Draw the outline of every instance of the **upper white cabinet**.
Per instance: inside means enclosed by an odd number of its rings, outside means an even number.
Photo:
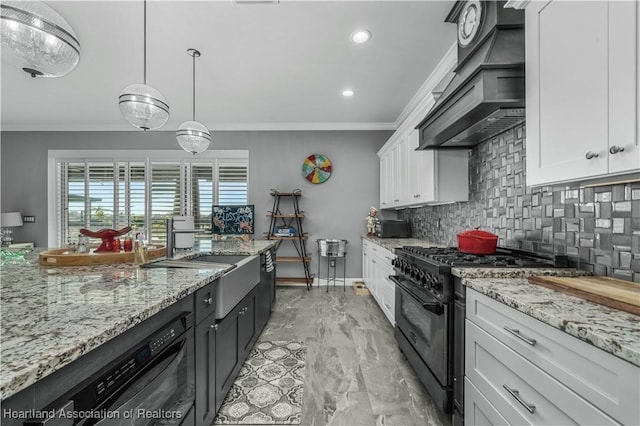
[[[387,143],[378,154],[380,158],[380,208],[397,208],[468,200],[468,150],[415,151],[419,144],[419,130],[412,129]]]
[[[526,9],[526,37],[527,185],[538,185],[640,171],[639,127],[640,115],[640,62],[640,6],[638,2],[612,1],[597,1],[569,2],[556,0],[545,2],[530,2]]]

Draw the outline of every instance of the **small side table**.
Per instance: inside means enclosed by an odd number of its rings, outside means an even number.
[[[335,289],[336,281],[341,281],[343,284],[343,291],[346,291],[346,252],[340,256],[327,254],[323,254],[318,250],[318,285],[320,282],[321,258],[326,258],[327,268],[327,273],[326,277],[327,281],[327,293],[329,289],[329,284],[332,280]],[[342,259],[343,267],[343,273],[342,279],[337,278],[336,273],[338,259]],[[331,277],[330,271],[333,270],[333,276]]]

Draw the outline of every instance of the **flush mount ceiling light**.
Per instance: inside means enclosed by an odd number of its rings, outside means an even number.
[[[345,89],[344,91],[343,89],[342,96],[345,97],[350,97],[354,96],[355,93],[354,90],[350,89]]]
[[[195,120],[195,113],[196,109],[195,96],[196,91],[195,86],[195,58],[202,56],[198,50],[191,48],[187,50],[187,54],[193,58],[193,120],[184,122],[180,125],[176,133],[176,137],[179,144],[184,150],[193,154],[201,153],[207,149],[212,139],[208,129],[202,124],[196,121]]]
[[[359,44],[364,43],[370,40],[372,35],[370,31],[369,31],[365,29],[361,30],[358,30],[354,31],[351,35],[351,39],[354,43],[358,43]]]
[[[61,77],[72,71],[78,65],[80,53],[80,45],[76,35],[65,19],[49,6],[39,1],[4,1],[0,4],[1,14],[1,36],[2,53],[8,60],[33,77]]]
[[[132,84],[124,88],[119,97],[119,107],[122,114],[134,127],[144,130],[154,130],[163,126],[167,121],[169,117],[169,106],[164,96],[156,89],[146,84],[146,0],[144,2],[144,40],[143,83]]]

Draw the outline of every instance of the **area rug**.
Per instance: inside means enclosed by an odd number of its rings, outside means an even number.
[[[301,423],[304,383],[306,348],[303,342],[293,341],[264,341],[257,342],[244,364],[215,418],[214,424],[297,425]]]

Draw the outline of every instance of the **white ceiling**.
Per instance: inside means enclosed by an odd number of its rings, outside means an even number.
[[[454,42],[456,26],[443,22],[454,1],[302,1],[282,0],[276,4],[239,4],[233,1],[168,1],[148,0],[147,5],[147,83],[162,92],[170,103],[171,117],[162,130],[173,130],[192,116],[192,62],[185,50],[197,48],[203,55],[196,60],[196,119],[213,130],[270,129],[394,129],[406,106]],[[69,75],[55,79],[35,79],[3,60],[1,72],[1,130],[133,130],[118,110],[118,96],[126,85],[143,81],[143,1],[134,1],[48,1],[73,27],[81,43],[81,58],[78,67]],[[348,38],[356,28],[368,28],[374,36],[367,44],[356,45]],[[357,92],[353,98],[342,98],[341,93],[348,86]]]

